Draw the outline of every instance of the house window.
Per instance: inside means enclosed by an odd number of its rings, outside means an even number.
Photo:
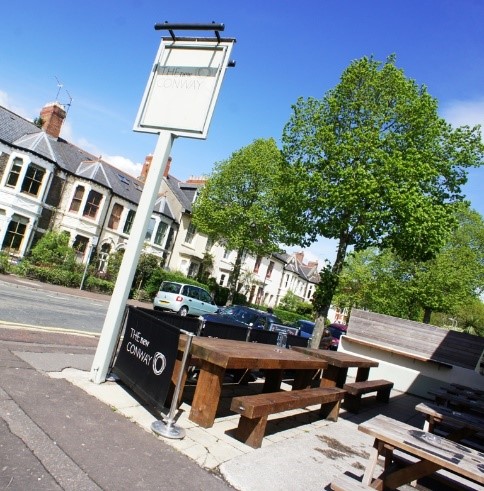
[[[199,266],[199,264],[194,262],[190,262],[189,268],[188,271],[187,276],[190,277],[194,278],[198,272]]]
[[[161,245],[165,236],[168,225],[164,222],[160,222],[157,229],[154,241],[155,244],[160,245]]]
[[[21,191],[34,196],[38,196],[39,192],[45,173],[45,169],[33,165],[29,165],[21,187]]]
[[[214,244],[214,243],[213,239],[209,237],[207,240],[205,248],[206,251],[210,251]]]
[[[16,251],[19,251],[23,239],[25,235],[26,227],[29,220],[23,217],[17,217],[14,215],[8,226],[4,239],[2,246],[2,249],[8,249]]]
[[[83,216],[86,216],[92,218],[96,218],[97,213],[102,199],[102,194],[96,191],[92,190],[89,193],[86,204],[84,208]]]
[[[258,273],[260,267],[261,261],[261,256],[257,256],[256,261],[254,267],[254,273]]]
[[[84,186],[77,185],[73,198],[70,205],[69,211],[78,212],[82,201],[85,189]]]
[[[274,264],[273,260],[272,262],[271,260],[268,266],[266,274],[266,278],[270,278],[273,270]]]
[[[155,225],[155,223],[156,223],[154,218],[151,218],[148,224],[148,227],[146,232],[145,239],[146,241],[150,241],[152,237]]]
[[[224,274],[223,273],[220,277],[219,285],[220,284],[222,287],[224,284],[226,275]]]
[[[6,186],[11,187],[15,187],[17,184],[20,174],[22,167],[23,161],[20,157],[16,157],[13,161],[12,167],[9,174],[6,182]]]
[[[195,235],[196,231],[196,227],[191,223],[190,224],[187,231],[185,239],[185,243],[191,244]]]
[[[123,232],[123,233],[128,234],[130,233],[133,223],[135,215],[135,211],[130,209],[128,212],[126,220],[124,225]]]
[[[123,206],[117,203],[116,202],[113,206],[111,214],[108,223],[108,228],[110,228],[116,231],[118,227],[120,222],[121,215],[123,210]]]
[[[231,252],[231,250],[225,249],[224,252],[223,260],[224,259],[228,260],[230,256]]]
[[[79,261],[82,261],[83,258],[88,245],[89,239],[86,237],[79,235],[77,235],[72,246],[76,253],[76,256]]]

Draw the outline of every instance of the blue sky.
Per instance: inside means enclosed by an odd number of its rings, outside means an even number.
[[[383,62],[389,54],[396,54],[397,64],[409,78],[427,86],[429,93],[439,100],[439,113],[453,125],[484,124],[484,38],[482,27],[484,4],[483,0],[298,0],[215,0],[172,2],[156,0],[85,0],[81,2],[54,0],[37,1],[25,0],[20,7],[12,1],[2,5],[0,37],[0,104],[30,119],[35,118],[47,102],[71,103],[61,136],[136,176],[145,157],[154,151],[156,136],[131,131],[161,37],[168,33],[153,30],[156,22],[208,23],[213,21],[226,24],[224,36],[238,39],[231,54],[238,64],[227,71],[206,141],[178,137],[173,146],[171,173],[180,179],[209,174],[215,162],[223,160],[255,139],[273,137],[278,141],[298,97],[321,97],[338,83],[340,75],[353,59],[372,55]],[[475,209],[484,215],[484,172],[482,168],[470,172],[465,192]],[[321,239],[307,251],[306,258],[334,259],[334,242]]]

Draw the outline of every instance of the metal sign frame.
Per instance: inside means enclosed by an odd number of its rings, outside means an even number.
[[[202,139],[206,138],[213,113],[235,39],[193,38],[162,38],[144,93],[138,112],[133,129],[139,132],[158,133],[164,130],[178,136]]]

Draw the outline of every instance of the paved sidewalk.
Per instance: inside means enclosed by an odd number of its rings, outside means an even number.
[[[329,490],[331,481],[337,476],[346,472],[362,476],[373,440],[357,430],[359,423],[381,413],[421,428],[424,419],[413,409],[422,399],[393,391],[389,404],[366,403],[358,416],[342,410],[338,422],[318,421],[316,407],[294,412],[299,415],[294,418],[271,417],[262,447],[254,450],[231,437],[239,418],[228,409],[235,390],[240,391],[240,386],[227,385],[224,389],[219,412],[213,427],[207,430],[187,420],[194,387],[187,387],[176,423],[187,431],[183,440],[172,440],[157,436],[151,430],[151,424],[159,418],[140,404],[122,384],[107,382],[98,385],[89,381],[89,372],[97,344],[97,337],[77,336],[0,325],[0,489],[16,490],[35,489],[45,490],[56,489],[77,490],[188,489],[213,490],[233,488],[242,491]],[[245,388],[248,392],[258,390],[256,381]]]

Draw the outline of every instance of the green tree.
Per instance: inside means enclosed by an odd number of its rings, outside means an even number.
[[[464,306],[471,300],[478,297],[484,290],[484,222],[480,214],[462,206],[457,213],[458,227],[435,258],[423,263],[416,265],[414,281],[414,301],[420,305],[424,311],[423,322],[429,323],[433,311],[455,314],[460,306]]]
[[[320,100],[313,98],[299,99],[293,107],[293,113],[283,132],[283,154],[285,158],[284,184],[281,205],[285,222],[291,231],[284,243],[308,245],[321,236],[338,240],[336,259],[323,276],[319,286],[323,302],[316,305],[318,317],[312,345],[317,346],[348,250],[352,248],[357,251],[373,246],[392,249],[405,259],[424,260],[432,258],[445,242],[454,224],[455,205],[462,200],[461,188],[467,179],[466,167],[482,165],[484,152],[479,127],[454,129],[437,114],[437,101],[428,94],[426,88],[405,77],[403,71],[395,66],[395,60],[392,56],[384,63],[366,57],[355,61],[343,72],[340,83]]]
[[[336,305],[362,308],[389,315],[421,321],[429,323],[433,312],[441,313],[444,320],[451,316],[460,320],[458,324],[464,328],[478,326],[478,315],[463,315],[468,306],[481,303],[479,297],[484,290],[484,222],[478,213],[462,206],[457,215],[458,225],[438,254],[432,259],[422,262],[401,259],[390,250],[379,251],[373,248],[350,254],[341,274],[339,284],[334,298]],[[480,311],[475,307],[474,312]]]
[[[230,292],[227,303],[231,303],[236,292],[243,256],[247,254],[266,256],[278,250],[283,228],[277,206],[278,200],[277,176],[280,169],[281,155],[273,139],[258,139],[249,145],[233,153],[229,159],[216,164],[213,172],[207,181],[194,205],[193,212],[193,222],[197,229],[223,244],[229,250],[236,250],[237,254],[229,284]]]

